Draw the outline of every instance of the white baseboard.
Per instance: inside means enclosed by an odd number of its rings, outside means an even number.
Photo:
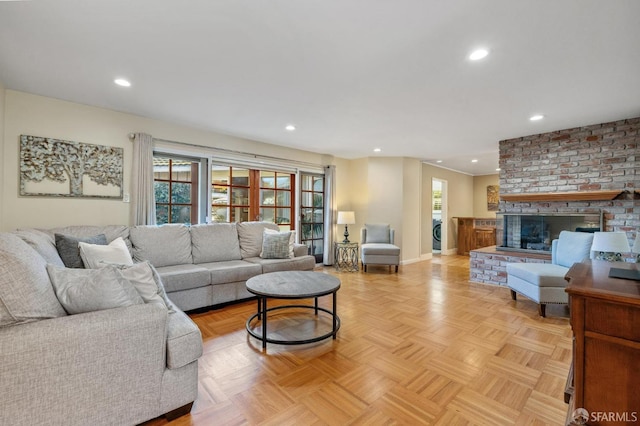
[[[425,259],[418,258],[416,259],[411,259],[399,261],[401,265],[405,265],[419,262]]]
[[[425,253],[420,256],[420,259],[421,261],[430,260],[433,258],[433,254],[431,253]]]
[[[443,250],[441,253],[441,255],[453,255],[457,254],[457,248],[452,248],[454,249]]]

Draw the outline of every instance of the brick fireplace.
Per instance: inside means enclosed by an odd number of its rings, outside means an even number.
[[[582,214],[602,212],[604,231],[625,231],[631,246],[640,230],[640,117],[574,128],[500,141],[499,145],[500,167],[500,197],[499,212],[506,213]],[[506,262],[550,262],[549,258],[496,252],[488,249],[481,249],[471,253],[471,281],[506,285]]]

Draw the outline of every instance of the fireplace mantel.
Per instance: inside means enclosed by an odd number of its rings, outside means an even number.
[[[626,191],[618,190],[603,190],[601,191],[562,192],[544,193],[527,193],[505,194],[501,194],[500,197],[503,201],[514,202],[527,202],[531,201],[535,202],[540,201],[585,201],[608,200],[612,200]]]

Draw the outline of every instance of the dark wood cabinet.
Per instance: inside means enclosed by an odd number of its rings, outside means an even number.
[[[495,227],[485,226],[477,226],[477,221],[482,221],[487,219],[480,219],[469,217],[461,217],[456,219],[458,220],[458,242],[457,251],[459,255],[469,255],[470,250],[496,245],[496,240]]]
[[[640,336],[640,281],[608,278],[610,268],[638,269],[637,264],[593,260],[573,265],[565,277],[569,283],[567,289],[570,299],[570,319],[574,337],[573,362],[568,384],[569,407],[567,421],[571,421],[573,410],[584,407],[590,414],[588,425],[637,424],[640,419]]]

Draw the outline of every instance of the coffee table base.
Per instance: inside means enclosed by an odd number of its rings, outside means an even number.
[[[267,297],[258,297],[258,312],[249,318],[246,323],[247,332],[253,337],[261,341],[263,349],[266,349],[267,343],[287,345],[307,344],[317,342],[332,337],[335,339],[341,324],[340,319],[336,313],[335,292],[334,295],[334,304],[333,311],[319,306],[316,297],[314,306],[308,305],[283,305],[270,308],[267,308]],[[287,340],[269,338],[267,334],[267,315],[270,311],[295,308],[311,309],[315,311],[315,315],[318,315],[318,311],[322,311],[331,315],[333,322],[332,330],[322,335],[307,339]],[[262,334],[255,333],[251,324],[256,317],[261,322]]]

